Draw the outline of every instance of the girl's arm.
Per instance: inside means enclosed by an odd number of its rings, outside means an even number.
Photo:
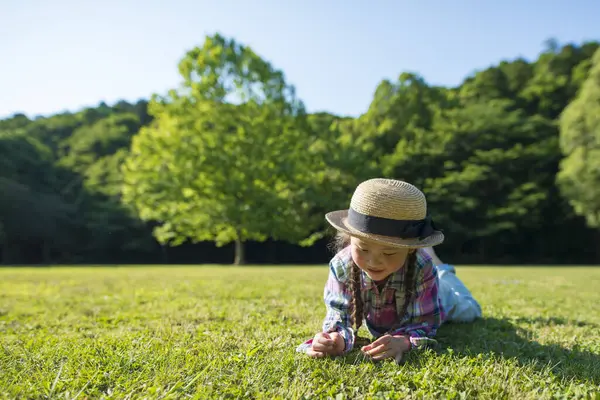
[[[323,297],[326,308],[326,315],[323,321],[322,328],[322,332],[338,332],[344,340],[344,353],[351,351],[354,345],[354,331],[352,328],[353,321],[352,314],[351,288],[348,279],[350,275],[349,266],[349,262],[351,259],[349,252],[342,252],[334,257],[329,264],[329,273],[327,281],[324,288]],[[314,338],[311,338],[298,346],[296,351],[305,353],[311,349]]]
[[[407,310],[408,316],[406,325],[392,332],[392,336],[408,336],[410,340],[412,347],[418,347],[430,343],[437,343],[433,338],[442,322],[443,313],[438,296],[438,290],[439,286],[437,272],[436,268],[429,257],[418,255],[417,260],[416,283],[416,291],[414,300]]]
[[[337,332],[343,337],[345,344],[344,353],[351,351],[354,345],[354,330],[351,328],[354,322],[352,316],[352,293],[348,277],[350,273],[347,263],[343,260],[334,258],[330,264],[329,276],[324,289],[324,300],[326,308],[326,314],[322,328],[323,332]]]

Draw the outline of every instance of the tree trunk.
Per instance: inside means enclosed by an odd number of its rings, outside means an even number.
[[[235,257],[234,264],[236,265],[240,265],[245,264],[245,252],[244,243],[238,234],[238,238],[236,238],[235,245]]]
[[[169,259],[166,246],[161,244],[160,246],[161,250],[162,260],[163,264],[167,264],[169,263]]]

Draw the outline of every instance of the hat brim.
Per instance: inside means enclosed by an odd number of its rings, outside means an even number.
[[[422,248],[434,246],[440,244],[444,241],[444,234],[440,231],[436,231],[429,236],[421,239],[417,238],[404,239],[396,237],[384,236],[361,232],[355,229],[347,223],[348,209],[344,210],[340,210],[327,213],[325,217],[329,224],[333,226],[337,230],[352,236],[372,241],[393,247],[410,248]]]

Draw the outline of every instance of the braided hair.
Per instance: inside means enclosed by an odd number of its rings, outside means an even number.
[[[351,316],[355,326],[356,333],[362,325],[364,317],[364,306],[361,291],[361,270],[351,258],[350,263],[350,280],[352,292],[352,312]],[[401,321],[407,311],[409,305],[412,300],[415,290],[415,277],[417,258],[417,252],[413,251],[408,254],[405,263],[403,285],[405,296],[401,311],[398,315]],[[335,251],[338,252],[350,245],[350,236],[342,232],[338,232],[333,243]],[[395,330],[399,324],[392,327],[388,332]]]

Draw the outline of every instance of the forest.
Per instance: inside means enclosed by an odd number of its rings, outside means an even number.
[[[374,176],[406,180],[421,188],[427,197],[430,214],[447,237],[437,252],[451,263],[492,264],[595,264],[600,262],[600,56],[599,42],[559,45],[551,40],[535,60],[510,59],[471,74],[457,87],[433,86],[415,72],[400,71],[396,80],[382,80],[374,89],[369,108],[356,117],[320,112],[309,113],[282,71],[240,41],[218,35],[209,36],[177,60],[181,83],[167,92],[134,102],[121,101],[54,115],[29,117],[19,113],[0,121],[0,262],[5,265],[56,264],[324,264],[330,259],[330,231],[323,216],[327,211],[346,208],[357,183]]]

